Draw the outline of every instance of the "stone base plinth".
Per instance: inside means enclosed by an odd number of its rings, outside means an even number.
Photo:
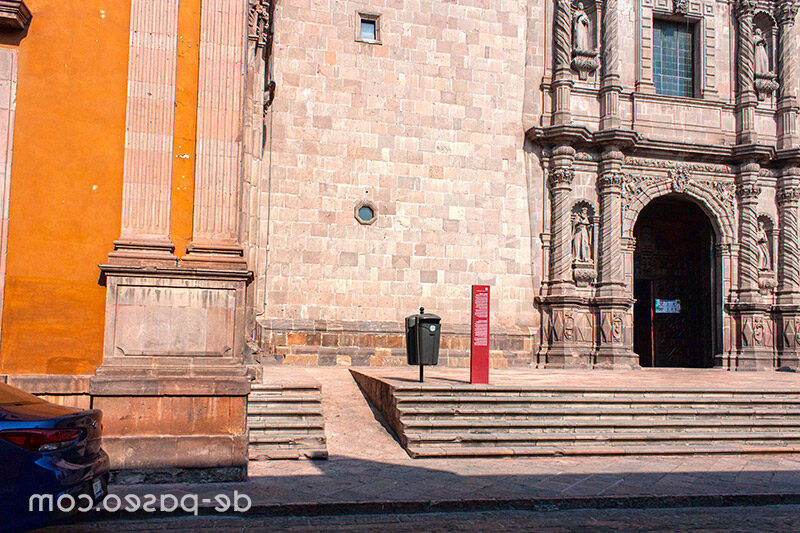
[[[110,264],[100,266],[107,289],[106,323],[103,362],[90,381],[91,406],[104,412],[104,446],[110,457],[113,470],[127,472],[118,479],[130,479],[133,471],[147,478],[237,480],[246,478],[247,451],[246,406],[250,385],[244,360],[245,292],[252,275],[248,271]]]
[[[293,320],[268,319],[258,321],[257,330],[263,364],[274,363],[302,366],[402,366],[407,365],[406,346],[406,337],[403,323],[355,321]],[[492,324],[490,338],[490,365],[494,368],[529,366],[534,363],[535,335],[533,329],[513,328],[503,329]],[[439,356],[439,366],[454,367],[468,367],[470,359],[470,326],[443,324]]]
[[[135,473],[147,474],[150,479],[162,472],[167,479],[174,479],[176,471],[185,471],[178,477],[208,477],[212,471],[216,472],[212,477],[219,481],[240,480],[246,478],[247,450],[246,407],[250,384],[246,377],[220,379],[211,377],[169,377],[131,378],[121,374],[116,376],[102,375],[93,377],[90,386],[93,408],[103,411],[103,447],[110,457],[112,470],[127,472],[121,477],[126,478]]]

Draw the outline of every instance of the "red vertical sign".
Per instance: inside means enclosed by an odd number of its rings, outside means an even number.
[[[490,287],[486,285],[472,285],[471,346],[470,371],[470,382],[474,384],[488,384],[489,380],[489,327],[490,305]]]

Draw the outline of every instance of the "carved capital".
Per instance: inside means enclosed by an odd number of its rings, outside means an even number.
[[[737,0],[734,8],[737,19],[740,19],[746,16],[752,16],[758,3],[754,0]]]
[[[736,195],[740,200],[753,199],[757,198],[761,192],[761,187],[754,183],[741,183],[736,186]]]
[[[604,172],[598,179],[598,185],[601,191],[617,188],[621,189],[625,182],[625,176],[620,172]]]
[[[558,167],[550,170],[550,186],[555,187],[570,186],[574,178],[574,169],[570,167]]]
[[[788,187],[783,187],[779,189],[776,195],[776,199],[778,204],[780,205],[800,200],[800,187],[794,186]]]
[[[785,0],[778,5],[777,14],[778,24],[781,26],[788,26],[790,27],[794,24],[798,10],[800,6],[796,0]]]
[[[248,35],[248,40],[256,42],[257,47],[262,47],[266,46],[269,33],[271,0],[249,0],[249,11],[248,20],[249,24]]]

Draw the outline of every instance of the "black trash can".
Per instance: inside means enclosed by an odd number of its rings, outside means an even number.
[[[408,364],[426,366],[437,365],[439,352],[441,327],[441,319],[438,315],[424,313],[424,308],[420,308],[420,313],[405,318],[406,329],[406,343]]]

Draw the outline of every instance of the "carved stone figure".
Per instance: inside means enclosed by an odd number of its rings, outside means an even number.
[[[755,66],[755,74],[771,74],[769,60],[768,45],[765,37],[761,29],[756,28],[753,35]]]
[[[592,261],[591,244],[591,222],[589,218],[588,208],[584,207],[576,214],[573,226],[573,255],[576,261],[582,263],[588,263]]]
[[[576,7],[573,17],[573,49],[580,51],[592,51],[589,42],[589,26],[590,22],[588,17],[584,10],[583,3],[579,2]]]
[[[769,245],[769,239],[766,230],[764,221],[759,221],[757,237],[757,243],[758,265],[759,270],[771,270],[772,261],[771,260],[771,255]]]

